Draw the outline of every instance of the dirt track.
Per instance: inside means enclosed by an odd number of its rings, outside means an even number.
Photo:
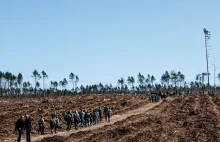
[[[42,99],[24,99],[2,100],[0,103],[0,121],[2,122],[0,126],[0,141],[7,142],[11,142],[16,141],[16,136],[14,130],[14,124],[21,114],[29,114],[33,120],[33,128],[35,132],[38,126],[37,123],[41,114],[45,115],[46,127],[46,134],[49,133],[49,126],[50,114],[55,111],[60,115],[61,115],[64,110],[70,111],[78,110],[82,108],[96,108],[100,105],[103,106],[107,105],[107,104],[111,106],[113,111],[115,115],[119,115],[130,110],[133,110],[141,107],[148,103],[149,103],[148,97],[143,95],[138,96],[124,95],[87,95],[83,96],[71,96],[57,97]],[[62,128],[64,128],[59,131],[63,132],[66,124],[62,124]],[[36,132],[32,137],[40,136]],[[43,109],[43,113],[38,111],[39,108]]]
[[[121,105],[118,105],[122,102],[116,104],[114,108],[118,108],[119,111],[114,115],[111,123],[102,123],[96,126],[91,127],[77,131],[66,132],[60,133],[55,136],[44,136],[43,140],[42,137],[38,135],[34,135],[33,140],[37,140],[40,142],[86,142],[105,141],[109,142],[116,141],[120,142],[147,141],[151,142],[155,141],[159,141],[163,142],[166,141],[170,142],[177,141],[183,142],[188,141],[210,142],[215,141],[220,141],[220,127],[219,122],[220,118],[219,114],[220,108],[220,96],[196,95],[191,96],[183,96],[173,97],[166,100],[160,103],[149,103],[148,98],[144,98],[143,96],[135,96],[136,98],[134,100],[134,96],[119,96],[122,97],[128,97],[127,99],[133,102],[126,107],[119,107]],[[139,102],[138,105],[134,102]]]
[[[90,127],[82,129],[77,131],[63,132],[60,133],[53,137],[56,137],[63,136],[61,137],[66,138],[75,133],[83,132],[88,131],[93,131],[97,129],[101,128],[105,126],[112,125],[117,122],[125,120],[129,117],[134,115],[138,115],[144,113],[145,113],[149,110],[160,104],[160,102],[156,103],[148,103],[148,104],[141,107],[137,109],[126,112],[120,115],[113,115],[112,119],[111,117],[111,121],[110,123],[106,122],[101,123],[98,125],[97,125]],[[33,142],[42,140],[42,138],[50,138],[54,136],[49,135],[45,135],[43,136],[39,136],[32,139]]]

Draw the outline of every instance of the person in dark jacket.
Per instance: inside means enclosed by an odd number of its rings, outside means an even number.
[[[107,111],[107,121],[110,122],[111,114],[112,116],[112,111],[110,107],[109,107]]]
[[[79,113],[80,118],[81,122],[81,127],[85,126],[85,114],[84,110],[81,110]]]
[[[90,125],[90,118],[91,116],[89,111],[87,110],[86,109],[85,117],[86,127],[89,127]]]
[[[70,130],[72,125],[72,113],[69,111],[66,116],[67,128],[67,130]]]
[[[80,117],[79,114],[76,110],[73,116],[74,120],[75,130],[78,130],[78,126],[81,120],[80,121]]]
[[[30,135],[30,134],[32,131],[32,124],[31,119],[29,115],[26,115],[25,125],[26,135],[26,140],[27,142],[31,142]]]
[[[104,109],[105,120],[107,121],[107,112],[109,107],[106,105],[106,107]]]
[[[96,117],[95,124],[101,123],[100,122],[99,112],[98,109],[95,109],[95,119]]]
[[[56,114],[55,121],[55,133],[57,133],[60,125],[60,120]]]
[[[90,111],[90,125],[91,127],[94,123],[93,118],[93,113],[92,109],[88,110]]]
[[[99,118],[100,116],[99,121],[102,122],[102,112],[101,105],[98,110],[99,114]]]
[[[95,109],[92,111],[93,115],[93,125],[95,125],[97,120],[96,114],[96,110]]]
[[[25,125],[24,120],[24,116],[21,116],[16,122],[15,127],[15,131],[18,131],[18,137],[17,142],[21,142],[21,137],[24,130]]]
[[[45,122],[42,114],[41,117],[39,121],[38,122],[39,128],[38,131],[42,134],[40,135],[44,135],[44,132]]]

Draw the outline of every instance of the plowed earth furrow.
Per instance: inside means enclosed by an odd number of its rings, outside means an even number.
[[[55,136],[52,138],[51,138],[51,134],[50,136],[45,136],[47,137],[40,141],[52,141],[51,139],[60,139],[58,140],[60,141],[68,140],[68,137],[74,137],[74,139],[81,139],[82,135],[86,134],[86,136],[88,132],[96,132],[95,130],[99,129],[98,130],[98,131],[103,128],[110,127],[114,124],[119,122],[122,121],[126,120],[127,118],[131,116],[138,115],[147,111],[151,109],[160,104],[161,103],[148,103],[148,104],[143,106],[139,108],[134,110],[128,111],[120,115],[113,115],[110,123],[105,122],[98,125],[97,125],[90,127],[82,129],[77,131],[73,131],[66,133],[60,133]],[[36,139],[40,139],[38,138],[40,137],[36,138]],[[62,138],[60,137],[61,135],[62,137]],[[33,140],[34,142],[35,140],[35,139]],[[89,135],[91,135],[90,133]]]
[[[49,112],[53,112],[56,108],[60,114],[64,108],[71,109],[78,109],[82,107],[96,107],[100,104],[104,105],[109,104],[112,106],[114,113],[111,123],[107,123],[105,122],[98,125],[74,131],[75,130],[69,132],[65,131],[61,132],[54,136],[50,135],[41,136],[36,134],[33,137],[33,141],[44,142],[113,142],[111,141],[120,142],[187,142],[215,142],[220,141],[220,96],[216,95],[212,96],[206,95],[186,95],[170,97],[160,103],[150,103],[147,96],[119,95],[98,95],[100,96],[90,95],[92,96],[76,97],[58,97],[57,99],[49,98],[49,103],[43,104],[42,100],[38,100],[33,99],[34,103],[31,103],[30,100],[18,100],[13,103],[7,100],[9,102],[0,102],[0,107],[5,109],[5,112],[1,111],[0,116],[6,119],[7,115],[9,116],[16,117],[13,115],[17,115],[22,111],[17,107],[24,108],[23,112],[27,112],[35,118],[37,118],[39,114],[36,109],[37,108],[42,107],[46,109],[45,115],[49,117]],[[2,141],[6,140],[7,133],[10,137],[10,133],[13,129],[9,124],[12,122],[11,117],[8,124],[3,120],[4,124],[0,130],[0,137],[2,134]],[[82,102],[87,105],[82,106]],[[9,126],[9,129],[5,126]],[[55,103],[60,105],[55,105]]]
[[[119,117],[118,117],[114,119],[113,117],[113,122],[109,124],[113,124],[111,125],[106,125],[94,131],[94,127],[86,129],[82,130],[84,131],[77,132],[73,132],[70,136],[63,138],[59,136],[55,136],[52,138],[46,138],[40,141],[41,142],[51,142],[55,139],[58,140],[58,138],[60,142],[63,141],[69,142],[70,141],[112,141],[116,140],[118,135],[123,136],[125,131],[126,133],[126,129],[125,127],[129,124],[127,123],[132,123],[136,121],[136,117],[139,116],[137,117],[142,116],[139,118],[144,119],[145,114],[150,115],[156,115],[157,113],[161,113],[161,109],[165,108],[169,103],[170,101],[171,103],[172,98],[167,99],[169,100],[164,100],[161,104],[159,103],[151,103],[136,110],[125,113]],[[132,131],[128,130],[126,134],[128,134],[132,132]],[[110,138],[114,137],[114,139],[112,139]],[[101,136],[102,138],[99,137]],[[92,132],[91,130],[92,128]]]
[[[14,126],[16,121],[20,115],[30,114],[30,115],[33,120],[33,130],[35,131],[39,128],[37,123],[39,119],[41,114],[45,116],[46,125],[46,129],[45,133],[49,135],[49,121],[51,118],[50,116],[55,110],[60,117],[65,109],[67,111],[72,110],[70,111],[78,110],[82,108],[92,108],[90,109],[98,108],[99,105],[103,106],[110,105],[115,115],[119,115],[130,110],[138,109],[148,103],[149,103],[149,98],[145,95],[84,95],[82,96],[69,96],[55,97],[35,99],[28,98],[26,99],[2,99],[0,103],[0,119],[1,123],[0,128],[0,141],[5,142],[11,142],[16,141],[16,136],[14,130]],[[65,132],[65,125],[63,122],[61,132]],[[36,133],[32,134],[32,138],[40,135]],[[38,109],[43,109],[43,113],[39,112]]]
[[[214,103],[212,96],[204,95],[199,96],[195,95],[190,96],[183,96],[175,97],[171,100],[162,102],[161,104],[151,109],[140,114],[129,117],[126,120],[120,121],[111,125],[103,127],[94,131],[88,131],[75,133],[64,139],[61,141],[68,142],[78,141],[81,142],[93,142],[97,141],[104,142],[110,142],[114,141],[119,142],[140,142],[144,141],[153,142],[158,141],[165,142],[189,142],[193,141],[198,142],[205,142],[220,141],[220,135],[218,127],[217,127],[219,119],[218,118],[218,114],[216,111],[219,106]],[[48,142],[45,138],[44,142]]]

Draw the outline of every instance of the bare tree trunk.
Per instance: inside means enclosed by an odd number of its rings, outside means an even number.
[[[43,78],[43,96],[45,99],[45,89],[44,80],[44,76]]]

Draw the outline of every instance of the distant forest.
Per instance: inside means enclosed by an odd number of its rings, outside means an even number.
[[[209,84],[205,81],[208,75],[205,73],[198,74],[195,76],[195,80],[188,83],[185,80],[185,75],[179,71],[177,72],[174,70],[170,72],[167,71],[161,76],[160,81],[162,83],[155,83],[156,79],[153,75],[149,75],[145,76],[143,74],[139,73],[136,78],[130,75],[127,79],[122,78],[118,79],[118,85],[114,86],[111,84],[102,84],[101,82],[98,84],[82,86],[84,85],[78,86],[79,77],[71,72],[68,78],[64,78],[63,80],[59,81],[50,81],[50,87],[45,89],[45,80],[49,78],[45,71],[39,72],[35,69],[32,73],[32,77],[34,81],[34,84],[32,84],[23,80],[23,76],[20,72],[18,75],[15,75],[10,72],[4,72],[0,71],[0,97],[13,97],[11,98],[20,97],[40,97],[56,95],[67,95],[90,94],[130,94],[128,93],[135,94],[156,94],[160,93],[173,94],[202,94],[208,91],[214,93],[218,93],[219,87],[208,85]],[[69,84],[72,85],[72,89],[70,90],[65,87]],[[217,77],[220,83],[220,72]]]

